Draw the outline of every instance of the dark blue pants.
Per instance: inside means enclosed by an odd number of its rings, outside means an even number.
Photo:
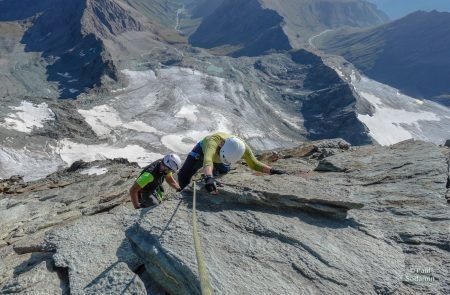
[[[203,167],[203,151],[201,147],[200,143],[198,143],[189,154],[178,173],[178,181],[182,190],[190,183],[193,176],[197,171]],[[213,173],[215,177],[216,176],[225,174],[229,172],[231,167],[228,165],[221,163],[214,163]]]

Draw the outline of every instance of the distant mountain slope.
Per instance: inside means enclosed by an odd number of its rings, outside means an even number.
[[[208,17],[205,20],[191,37],[190,41],[194,46],[210,48],[221,46],[235,46],[238,50],[232,54],[236,56],[245,55],[258,55],[269,49],[290,49],[291,47],[287,38],[283,32],[281,27],[282,17],[272,10],[264,9],[257,0],[249,0],[244,2],[240,0],[227,0],[213,13]]]
[[[187,39],[183,35],[194,31],[199,22],[203,20],[191,39],[192,44],[205,48],[219,47],[218,54],[246,55],[251,56],[258,55],[272,49],[281,50],[302,47],[311,35],[326,29],[342,25],[367,25],[380,23],[384,17],[379,17],[373,5],[360,0],[289,0],[282,3],[266,0],[215,0],[211,1],[199,0],[43,0],[39,1],[25,0],[1,0],[0,5],[0,26],[2,33],[0,37],[0,96],[17,95],[37,95],[46,97],[73,98],[90,91],[102,91],[105,85],[113,84],[125,78],[118,69],[138,65],[156,48],[165,48],[174,44],[185,44]],[[186,14],[191,16],[190,30],[181,31],[179,21]],[[182,57],[177,48],[167,55],[168,63],[174,62]]]
[[[317,46],[329,53],[341,55],[351,62],[371,78],[399,89],[409,95],[433,99],[450,107],[450,91],[450,13],[435,12],[418,12],[396,21],[376,28],[354,32],[342,30],[335,33],[322,36],[316,40]]]
[[[199,47],[209,48],[222,47],[221,53],[231,53],[235,56],[248,55],[257,55],[264,51],[304,47],[310,37],[324,30],[344,26],[364,27],[380,24],[389,20],[385,14],[376,9],[375,5],[359,0],[290,0],[286,1],[258,0],[243,1],[239,0],[226,0],[211,13],[204,18],[196,31],[190,37],[190,43]],[[199,11],[205,4],[198,0],[194,10],[191,5],[191,10]],[[216,0],[213,5],[219,5]]]
[[[387,22],[389,20],[386,14],[376,8],[376,6],[363,0],[289,0],[285,1],[267,0],[261,0],[263,6],[276,11],[283,17],[283,30],[288,37],[291,44],[294,48],[303,47],[309,38],[327,29],[332,29],[344,26],[359,27],[365,27],[377,25]]]
[[[212,13],[226,0],[184,0],[188,3],[186,5],[188,9],[192,11],[192,15],[194,18],[203,17],[209,16]]]
[[[74,98],[84,92],[97,88],[111,80],[117,81],[120,75],[117,66],[124,54],[131,59],[146,52],[158,43],[177,42],[184,42],[174,28],[176,20],[176,11],[181,4],[175,1],[154,1],[150,4],[145,0],[50,0],[35,1],[25,0],[2,0],[0,4],[0,25],[2,32],[0,39],[0,80],[1,86],[0,95],[14,94],[27,95],[31,93],[43,96],[66,98]]]
[[[379,9],[387,13],[391,19],[395,19],[399,18],[411,13],[419,10],[428,11],[437,10],[443,12],[450,11],[450,0],[387,0],[366,0],[375,4],[376,4]]]

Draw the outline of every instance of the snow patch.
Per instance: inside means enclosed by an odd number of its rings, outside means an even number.
[[[141,121],[133,121],[131,122],[125,123],[124,122],[122,126],[127,129],[134,130],[140,132],[149,132],[157,134],[162,134],[158,130],[151,126]]]
[[[58,75],[65,78],[71,78],[72,76],[71,77],[70,73],[67,72],[63,73],[58,72],[57,75]]]
[[[360,74],[358,71],[352,68],[333,67],[340,77],[350,83],[354,90],[359,96],[367,101],[375,109],[369,110],[364,103],[361,105],[363,114],[357,114],[357,118],[369,129],[369,135],[376,141],[382,145],[390,145],[411,138],[432,142],[440,145],[450,134],[450,129],[444,127],[450,123],[447,116],[450,112],[448,108],[428,100],[419,99],[403,94],[397,89],[387,85],[378,82]],[[373,113],[371,116],[366,113]]]
[[[179,118],[183,118],[191,122],[196,122],[197,120],[197,116],[194,114],[199,112],[197,106],[193,105],[184,105],[175,115],[175,117]]]
[[[60,155],[62,160],[69,166],[76,161],[81,160],[88,162],[100,160],[119,158],[125,158],[132,162],[137,162],[142,167],[143,167],[154,161],[163,157],[163,155],[158,153],[149,152],[142,147],[137,145],[128,145],[124,147],[117,147],[105,144],[89,145],[77,143],[66,139],[58,142],[57,153]]]
[[[23,175],[25,181],[33,181],[44,177],[56,171],[57,171],[59,165],[63,164],[54,153],[48,151],[46,152],[44,147],[40,150],[35,148],[31,150],[27,148],[17,149],[6,147],[0,147],[0,179],[6,179],[14,175]]]
[[[372,94],[364,92],[359,92],[369,103],[375,107],[375,111],[373,115],[364,115],[358,114],[358,119],[366,125],[370,130],[369,135],[382,145],[390,145],[407,139],[414,138],[413,134],[403,127],[402,125],[412,125],[417,124],[420,120],[433,121],[440,121],[440,118],[436,114],[429,112],[413,112],[391,108],[383,104],[380,98]]]
[[[174,152],[182,154],[186,154],[190,152],[195,145],[197,143],[205,137],[211,134],[219,131],[229,133],[233,133],[232,124],[221,114],[212,112],[211,116],[215,121],[211,121],[211,125],[216,127],[212,130],[205,130],[201,131],[193,130],[189,130],[183,133],[172,134],[163,136],[161,139],[162,144]]]
[[[198,142],[206,136],[212,132],[206,131],[189,131],[183,134],[174,134],[166,135],[161,138],[161,142],[168,148],[176,153],[185,154],[189,153],[193,148],[197,142]]]
[[[129,84],[126,88],[127,90],[134,89],[142,87],[147,83],[152,80],[156,80],[156,76],[154,71],[150,70],[146,71],[133,71],[125,69],[126,70],[122,70],[122,73],[129,77]]]
[[[124,91],[125,90],[127,89],[125,88],[120,88],[112,90],[111,89],[111,93],[115,93]]]
[[[42,103],[38,105],[32,103],[27,101],[22,101],[20,106],[16,107],[9,107],[13,110],[17,112],[10,114],[5,118],[4,123],[0,123],[0,126],[9,129],[11,129],[26,133],[30,133],[35,128],[42,128],[44,122],[51,121],[55,119],[55,115],[52,110],[49,109],[47,103]]]
[[[124,123],[115,109],[109,106],[105,105],[100,105],[88,110],[79,109],[78,112],[84,117],[86,121],[91,127],[98,137],[102,137],[110,134],[113,129],[119,128],[123,128],[133,130],[140,132],[148,132],[160,134],[158,133],[160,132],[153,127],[141,121],[135,121]]]
[[[109,170],[106,168],[101,168],[97,166],[94,166],[89,168],[81,170],[79,173],[79,174],[88,175],[100,175],[104,174]]]

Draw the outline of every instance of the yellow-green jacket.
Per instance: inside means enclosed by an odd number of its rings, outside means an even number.
[[[200,142],[204,156],[203,167],[211,166],[215,163],[222,163],[219,154],[220,149],[223,145],[226,139],[234,136],[223,132],[218,132],[211,135],[207,136]],[[263,172],[263,164],[257,160],[249,146],[245,144],[246,148],[244,153],[242,157],[250,168],[259,172]]]

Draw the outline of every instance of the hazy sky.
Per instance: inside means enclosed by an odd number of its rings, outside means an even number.
[[[374,3],[378,6],[378,8],[388,14],[391,19],[395,19],[406,15],[414,11],[419,10],[432,11],[430,10],[446,11],[450,11],[450,0],[365,0]]]

